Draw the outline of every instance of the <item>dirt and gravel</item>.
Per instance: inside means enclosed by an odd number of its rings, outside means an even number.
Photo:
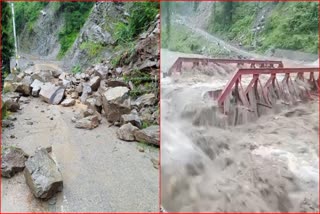
[[[191,74],[162,78],[161,83],[161,110],[162,134],[161,138],[162,192],[162,205],[167,212],[191,211],[214,212],[307,212],[318,212],[319,167],[318,130],[318,99],[282,110],[274,114],[264,115],[254,122],[224,129],[216,127],[214,123],[207,122],[214,105],[211,100],[204,96],[207,91],[222,89],[228,81],[231,74],[223,75],[208,75],[195,71]],[[162,71],[165,72],[179,56],[189,56],[185,54],[161,50]],[[285,61],[285,66],[301,66],[300,62]],[[194,115],[200,112],[200,116],[195,124]],[[207,124],[200,127],[199,124]]]

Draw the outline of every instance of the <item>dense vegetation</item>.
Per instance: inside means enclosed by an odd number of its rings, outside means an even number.
[[[252,2],[248,3],[244,2],[221,2],[214,4],[211,20],[208,31],[225,37],[228,39],[243,43],[246,47],[253,47],[261,51],[264,51],[270,48],[279,48],[297,50],[313,53],[317,53],[318,49],[318,2],[275,2],[271,3],[261,2]],[[253,29],[258,13],[266,7],[271,7],[272,10],[269,18],[267,17],[265,25],[262,31],[256,34],[254,33]]]
[[[5,2],[2,2],[2,14],[1,21],[2,31],[1,38],[2,44],[1,48],[2,58],[2,67],[1,69],[2,73],[2,77],[6,76],[5,75],[5,74],[9,73],[10,65],[10,57],[14,54],[13,41],[11,19],[11,11],[9,3]]]
[[[276,48],[296,50],[312,53],[318,53],[318,2],[259,2],[212,2],[211,15],[208,25],[207,31],[211,33],[219,36],[226,40],[232,41],[238,44],[242,44],[245,48],[252,49],[261,52]],[[199,52],[198,44],[203,41],[199,40],[190,30],[174,23],[171,19],[175,19],[175,14],[191,17],[193,13],[198,13],[199,2],[162,2],[162,29],[161,46],[167,48],[179,51],[197,53]],[[264,17],[263,24],[259,26],[259,31],[256,26],[262,22],[260,22],[261,17]],[[202,46],[208,46],[205,42]],[[178,34],[186,34],[184,36]]]
[[[59,39],[61,46],[61,48],[59,54],[60,57],[63,57],[67,51],[73,44],[76,39],[81,28],[85,22],[89,14],[94,3],[95,2],[59,2],[57,6],[57,13],[62,13],[65,19],[65,25],[63,29],[59,34]]]
[[[156,18],[154,17],[158,14],[159,8],[159,3],[155,2],[134,2],[132,6],[130,7],[129,14],[130,14],[128,18],[127,23],[122,22],[118,22],[116,25],[115,30],[115,37],[118,43],[126,43],[131,41],[135,39],[135,37],[144,31],[145,31],[149,24],[151,22]]]
[[[65,20],[65,24],[61,32],[58,32],[61,48],[59,53],[59,57],[63,57],[67,51],[72,45],[77,37],[78,33],[85,22],[89,14],[94,2],[54,2],[50,3],[50,8],[54,11],[55,15],[62,15]],[[16,21],[17,33],[21,33],[26,26],[30,32],[31,31],[35,22],[39,16],[41,10],[49,4],[48,2],[15,2],[16,17]]]
[[[151,22],[155,20],[155,18],[159,11],[160,4],[157,2],[134,2],[129,9],[129,15],[125,22],[120,21],[115,24],[115,29],[113,33],[114,38],[116,39],[117,45],[114,50],[118,52],[113,58],[111,62],[114,67],[120,64],[127,64],[131,63],[128,60],[130,59],[135,47],[135,43],[134,40],[138,38],[136,37],[143,32],[149,27]]]
[[[33,26],[39,15],[41,10],[47,5],[48,5],[48,2],[15,2],[14,5],[15,9],[15,13],[16,25],[17,34],[21,33],[24,29],[26,27],[30,30],[32,30]]]

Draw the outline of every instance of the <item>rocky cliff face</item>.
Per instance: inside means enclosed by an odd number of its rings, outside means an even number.
[[[56,57],[59,52],[60,48],[60,44],[58,40],[58,32],[60,32],[64,24],[64,20],[62,16],[56,15],[55,11],[51,9],[50,4],[44,8],[45,15],[40,14],[36,22],[34,23],[32,29],[26,25],[22,32],[19,36],[19,47],[22,52],[34,55],[52,59],[56,58]]]
[[[116,23],[120,21],[125,21],[125,17],[128,15],[127,10],[131,3],[100,2],[95,4],[87,20],[81,29],[78,36],[73,45],[68,51],[63,59],[65,68],[70,71],[73,66],[79,65],[84,69],[93,63],[111,56],[113,52],[113,46],[115,41],[112,35]],[[60,44],[58,38],[59,32],[63,29],[65,22],[63,14],[56,12],[51,5],[54,3],[49,3],[43,10],[45,14],[44,16],[41,12],[36,22],[35,22],[30,29],[27,25],[19,35],[19,42],[20,52],[47,59],[56,59],[60,50]],[[88,43],[88,46],[93,45],[97,45],[99,48],[99,56],[92,56],[86,48],[83,48],[84,43]]]
[[[79,65],[82,67],[88,67],[96,57],[92,57],[85,49],[81,48],[81,45],[85,43],[91,43],[97,44],[103,47],[100,54],[100,58],[105,58],[111,56],[112,52],[112,46],[115,42],[112,36],[112,32],[114,28],[114,24],[120,21],[124,21],[124,17],[127,15],[124,3],[105,2],[101,2],[95,4],[90,15],[89,15],[88,19],[81,30],[78,37],[72,47],[68,52],[65,58],[65,65],[68,67],[75,65]]]

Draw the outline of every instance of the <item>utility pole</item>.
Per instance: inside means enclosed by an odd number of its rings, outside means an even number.
[[[16,63],[15,65],[15,69],[17,69],[18,65],[18,57],[17,42],[16,32],[15,21],[14,7],[14,3],[12,1],[11,3],[12,14],[13,30],[14,35],[15,49],[15,59]]]

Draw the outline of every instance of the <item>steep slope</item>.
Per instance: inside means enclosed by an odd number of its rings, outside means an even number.
[[[23,24],[24,27],[21,31],[18,24],[17,28],[19,40],[19,47],[20,51],[26,53],[43,57],[48,58],[56,58],[58,54],[60,49],[60,45],[57,32],[61,31],[65,23],[63,16],[57,16],[55,10],[51,9],[50,5],[45,6],[42,11],[47,15],[43,15],[39,13],[38,18],[34,21],[29,21]],[[16,21],[20,21],[18,16]],[[19,11],[16,12],[19,13]]]
[[[103,2],[105,3],[96,3],[86,22],[82,28],[76,40],[67,54],[65,60],[65,65],[78,65],[82,67],[86,67],[99,55],[98,59],[99,60],[95,59],[96,62],[111,55],[113,50],[112,46],[115,44],[115,40],[112,35],[116,22],[123,21],[127,13],[123,3]]]

